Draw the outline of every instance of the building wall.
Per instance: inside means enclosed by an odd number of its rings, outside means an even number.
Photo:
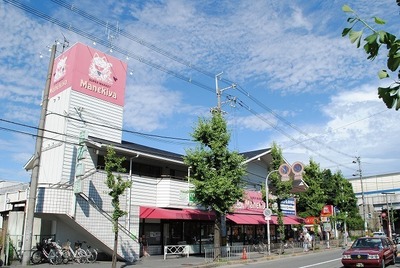
[[[389,207],[389,210],[400,210],[400,172],[398,173],[384,174],[380,175],[361,177],[353,177],[348,180],[352,184],[353,190],[358,200],[359,210],[362,217],[365,217],[368,227],[373,230],[379,230],[382,228],[379,216],[381,212]],[[383,228],[387,229],[387,225],[385,222]],[[364,214],[363,206],[365,206],[365,216]],[[395,224],[395,229],[400,227]]]

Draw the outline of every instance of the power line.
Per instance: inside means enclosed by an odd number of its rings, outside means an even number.
[[[35,9],[25,5],[14,0],[4,0],[4,1],[17,7],[40,18],[48,21],[61,27],[84,37],[88,39],[96,42],[106,47],[110,44],[106,41],[91,34],[77,28],[68,23],[61,21],[39,11]],[[192,79],[191,77],[187,77],[169,69],[143,57],[137,55],[130,51],[117,46],[113,45],[112,49],[128,57],[132,58],[149,66],[164,72],[175,77],[199,87],[209,91],[215,94],[215,89],[201,83],[197,81]]]
[[[71,116],[52,112],[50,112],[46,114],[48,115],[52,115],[51,114],[73,120],[82,122],[83,123],[87,124],[94,125],[110,129],[119,130],[124,132],[133,134],[138,135],[144,137],[161,139],[172,140],[180,141],[185,142],[193,142],[195,141],[185,138],[179,138],[175,137],[158,135],[152,134],[148,134],[140,132],[109,126],[111,125],[97,123],[84,120],[79,118],[75,118]],[[38,131],[38,127],[36,127],[29,125],[16,122],[0,118],[0,121],[20,126],[30,128]],[[62,135],[73,138],[78,138],[78,136],[70,135],[65,134],[54,131],[43,129],[44,131],[58,135]]]
[[[182,64],[207,76],[215,78],[213,74],[186,61],[148,42],[118,28],[79,9],[75,6],[67,3],[61,0],[53,0],[53,2],[70,10],[89,20],[102,26],[108,27],[112,30],[117,31],[121,35],[173,60]],[[262,108],[270,113],[281,122],[310,139],[300,141],[294,138],[288,133],[283,134],[288,137],[306,149],[316,152],[304,144],[305,141],[311,140],[335,152],[343,155],[347,157],[353,158],[355,157],[351,155],[338,150],[318,140],[296,126],[281,116],[252,96],[240,86],[226,79],[219,79],[222,81],[229,84],[235,84],[239,91]],[[13,0],[4,0],[7,2],[19,8],[71,31],[76,33],[93,41],[95,41],[107,47],[109,43],[93,35],[83,31],[67,23],[58,20],[25,5]],[[191,78],[186,77],[174,71],[168,69],[151,61],[137,55],[136,55],[129,51],[113,45],[112,48],[122,54],[135,59],[159,70],[214,93],[214,89],[203,84],[195,81]],[[333,162],[321,154],[315,153],[331,162]],[[282,131],[272,125],[270,126],[282,133]]]
[[[288,133],[284,130],[280,128],[261,115],[255,112],[248,106],[245,103],[238,99],[236,102],[242,107],[249,111],[251,113],[256,116],[260,119],[265,122],[273,128],[291,140],[298,144],[300,144],[306,149],[314,153],[322,158],[339,166],[340,166],[347,167],[325,156],[306,145],[301,141],[300,141],[293,137]]]

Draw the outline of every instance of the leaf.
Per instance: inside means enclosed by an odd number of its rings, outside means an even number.
[[[399,57],[391,56],[393,57],[389,57],[389,59],[387,61],[387,66],[390,70],[394,72],[394,71],[398,69],[400,63],[400,59]]]
[[[354,13],[354,11],[347,5],[343,5],[342,7],[342,11],[349,13]]]
[[[381,79],[388,78],[389,76],[389,75],[386,70],[380,70],[378,73],[378,77]]]
[[[347,20],[348,23],[352,23],[356,21],[357,19],[358,18],[349,17]]]
[[[378,94],[379,98],[382,98],[383,102],[386,104],[387,108],[391,109],[392,107],[396,105],[396,110],[400,109],[399,103],[400,105],[399,98],[399,88],[400,86],[397,86],[393,88],[387,87],[388,88],[379,87],[378,90]]]
[[[361,31],[356,31],[350,30],[349,32],[349,36],[351,43],[353,43],[357,41],[358,41],[357,44],[357,49],[360,45],[360,39],[363,33],[362,29]]]
[[[373,16],[375,17],[373,17],[376,24],[381,24],[382,25],[386,23],[386,21],[383,21],[385,20],[378,18],[380,17]]]
[[[365,38],[364,40],[369,43],[375,43],[377,39],[378,35],[378,33],[374,33],[370,35]]]
[[[342,37],[346,36],[352,28],[344,28],[342,32]]]

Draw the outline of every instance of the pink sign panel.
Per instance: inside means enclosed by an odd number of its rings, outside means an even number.
[[[237,213],[248,213],[255,212],[262,213],[262,212],[265,208],[265,202],[262,197],[262,193],[258,191],[245,191],[243,203],[238,201],[234,206],[234,211]]]
[[[71,86],[73,91],[74,90],[96,98],[122,106],[124,105],[124,99],[126,80],[127,64],[121,60],[85,45],[78,43],[57,57],[54,63],[50,89],[49,98],[53,97]]]

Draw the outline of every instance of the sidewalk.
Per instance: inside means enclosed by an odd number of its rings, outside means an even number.
[[[321,249],[314,251],[303,252],[300,248],[291,252],[287,252],[283,255],[273,254],[268,256],[255,252],[248,253],[247,259],[233,259],[223,262],[206,262],[204,256],[205,255],[192,255],[187,258],[186,256],[174,255],[167,256],[165,261],[163,255],[156,255],[147,257],[143,257],[139,260],[133,263],[117,262],[117,268],[125,268],[123,267],[132,268],[136,267],[139,268],[176,268],[178,267],[207,268],[220,266],[224,264],[243,263],[269,260],[279,258],[287,258],[301,254],[310,254],[321,251]],[[109,261],[99,261],[92,264],[83,264],[71,263],[56,265],[59,267],[76,267],[101,268],[109,268],[113,264]],[[50,263],[42,263],[44,264],[30,265],[30,267],[49,267]],[[23,265],[17,262],[7,267],[24,267]]]

